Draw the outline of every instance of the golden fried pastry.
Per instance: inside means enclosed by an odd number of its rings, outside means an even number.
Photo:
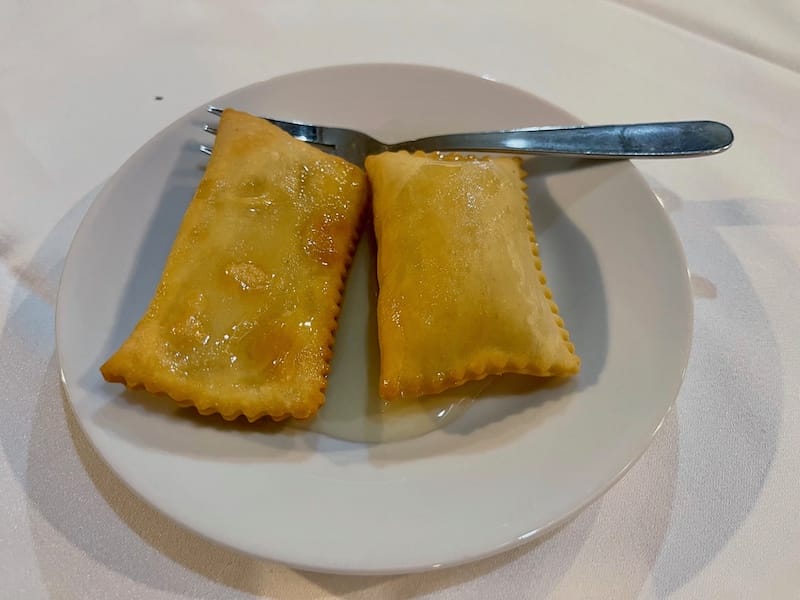
[[[366,168],[372,188],[374,223],[378,247],[378,329],[380,352],[380,395],[387,400],[431,394],[493,374],[516,373],[538,376],[564,376],[576,373],[581,365],[544,277],[531,220],[520,161],[512,158],[478,159],[448,155],[399,152],[367,157]]]
[[[323,402],[344,279],[351,260],[368,191],[362,169],[297,140],[266,121],[241,112],[226,110],[221,117],[212,157],[184,217],[149,308],[121,348],[100,368],[106,380],[170,395],[181,406],[195,406],[201,414],[219,413],[228,420],[243,414],[251,421],[267,416],[278,420],[291,416],[301,418],[312,416]]]

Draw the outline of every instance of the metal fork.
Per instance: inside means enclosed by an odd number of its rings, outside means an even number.
[[[343,128],[284,121],[263,117],[297,139],[319,146],[361,166],[367,156],[387,151],[463,151],[487,153],[495,152],[517,154],[557,155],[601,159],[644,158],[673,158],[703,156],[720,153],[730,147],[734,138],[733,133],[727,125],[713,121],[690,121],[591,126],[545,127],[527,128],[487,132],[453,134],[428,137],[392,144],[384,143],[361,132]],[[207,112],[220,116],[224,109],[210,105]],[[216,134],[216,128],[206,123],[204,130],[212,134]],[[212,146],[201,145],[200,150],[211,155]]]

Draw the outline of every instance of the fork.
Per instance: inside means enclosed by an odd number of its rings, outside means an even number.
[[[714,121],[688,121],[590,126],[540,127],[484,132],[440,135],[391,144],[382,142],[362,132],[343,128],[285,121],[262,117],[299,140],[319,146],[358,165],[363,165],[367,156],[387,151],[466,151],[470,152],[551,155],[604,159],[647,158],[674,158],[713,155],[730,148],[734,138],[733,133],[727,125]],[[220,116],[224,109],[214,106],[207,106],[208,113]],[[214,147],[201,144],[200,150],[210,155]],[[216,127],[206,124],[203,129],[210,134],[216,134]]]

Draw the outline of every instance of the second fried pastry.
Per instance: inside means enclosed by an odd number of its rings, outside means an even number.
[[[380,394],[387,399],[432,394],[491,374],[518,373],[539,376],[562,376],[577,373],[580,363],[544,278],[529,212],[523,173],[518,160],[509,158],[475,159],[449,155],[397,152],[368,157],[366,167],[373,191],[374,223],[378,246],[378,330],[380,350]]]

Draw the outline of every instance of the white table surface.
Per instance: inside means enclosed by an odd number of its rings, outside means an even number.
[[[800,4],[787,0],[593,2],[589,3],[368,1],[134,2],[79,0],[67,3],[0,0],[0,453],[0,598],[468,598],[800,598],[800,322],[797,309],[800,285]],[[52,320],[60,272],[71,237],[99,187],[132,152],[169,122],[207,100],[243,85],[301,69],[334,64],[385,61],[430,64],[458,69],[520,86],[593,123],[713,117],[732,125],[737,137],[734,148],[720,156],[701,160],[638,162],[672,217],[688,256],[695,298],[695,329],[692,356],[676,406],[648,452],[618,484],[571,522],[542,539],[498,556],[465,566],[421,575],[364,578],[304,573],[225,550],[178,527],[137,498],[108,469],[86,441],[60,389]]]

